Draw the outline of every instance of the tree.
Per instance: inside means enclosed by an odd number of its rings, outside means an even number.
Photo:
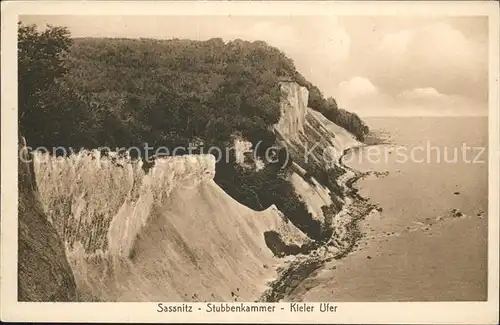
[[[28,140],[35,138],[42,142],[47,134],[43,129],[49,130],[57,129],[58,125],[52,127],[53,123],[60,124],[59,120],[54,118],[52,112],[56,109],[53,96],[49,96],[54,93],[58,87],[57,80],[65,74],[66,70],[64,63],[64,58],[72,43],[68,29],[63,27],[55,27],[48,25],[46,29],[41,31],[37,29],[36,25],[24,25],[18,22],[18,95],[19,119],[21,130]]]
[[[311,86],[309,89],[308,107],[310,107],[321,112],[323,111],[324,104],[324,100],[323,95],[319,89],[315,86]]]

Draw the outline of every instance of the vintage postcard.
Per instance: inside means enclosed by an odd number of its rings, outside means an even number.
[[[342,323],[497,324],[499,307],[499,8],[496,2],[355,2],[312,1],[104,2],[2,2],[1,291],[1,321],[55,322],[266,323]]]

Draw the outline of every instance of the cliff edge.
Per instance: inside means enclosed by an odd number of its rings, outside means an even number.
[[[55,230],[45,216],[39,200],[31,156],[26,147],[25,140],[21,137],[19,141],[18,174],[19,194],[18,203],[18,301],[76,301],[76,287],[72,271],[67,260],[63,243]]]

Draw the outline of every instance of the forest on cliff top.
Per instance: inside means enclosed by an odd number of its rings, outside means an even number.
[[[145,143],[164,146],[181,145],[200,137],[208,144],[219,144],[237,129],[252,142],[274,137],[266,130],[278,121],[280,100],[279,79],[293,80],[310,90],[309,106],[322,112],[328,118],[362,139],[367,128],[357,115],[338,108],[334,98],[325,99],[317,87],[308,82],[296,69],[292,60],[279,50],[261,41],[252,42],[237,40],[226,42],[219,38],[202,41],[183,40],[70,38],[70,32],[62,27],[54,27],[40,31],[34,26],[19,26],[19,94],[20,124],[32,146],[70,145],[78,147],[94,148],[100,146],[119,147]]]
[[[34,25],[19,25],[18,38],[18,89],[20,130],[31,147],[118,148],[142,147],[146,144],[151,147],[167,147],[171,150],[176,147],[188,147],[194,143],[203,143],[204,147],[228,148],[235,133],[256,145],[260,141],[258,157],[277,142],[272,127],[280,119],[280,103],[282,96],[279,84],[281,80],[294,81],[310,90],[308,106],[323,113],[328,119],[345,128],[362,141],[369,130],[357,115],[339,108],[333,98],[325,99],[320,90],[309,82],[297,71],[293,61],[278,49],[260,41],[251,42],[239,40],[225,42],[219,38],[202,41],[173,39],[167,40],[145,39],[71,38],[69,30],[64,27],[51,27],[40,29]],[[256,210],[262,210],[274,204],[295,224],[312,238],[319,239],[324,230],[319,223],[313,221],[304,203],[299,199],[287,179],[278,175],[283,172],[281,164],[268,163],[261,171],[250,171],[239,168],[231,156],[217,163],[216,182],[227,192],[242,203]]]

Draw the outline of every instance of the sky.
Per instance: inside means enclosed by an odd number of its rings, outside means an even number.
[[[202,40],[219,37],[227,41],[239,38],[246,40],[262,40],[282,50],[294,61],[297,68],[307,79],[320,88],[324,95],[336,98],[338,105],[361,116],[478,115],[488,115],[488,17],[474,16],[466,17],[358,16],[174,16],[61,16],[23,16],[20,20],[24,23],[34,23],[40,26],[48,24],[68,27],[74,37],[179,38]]]

